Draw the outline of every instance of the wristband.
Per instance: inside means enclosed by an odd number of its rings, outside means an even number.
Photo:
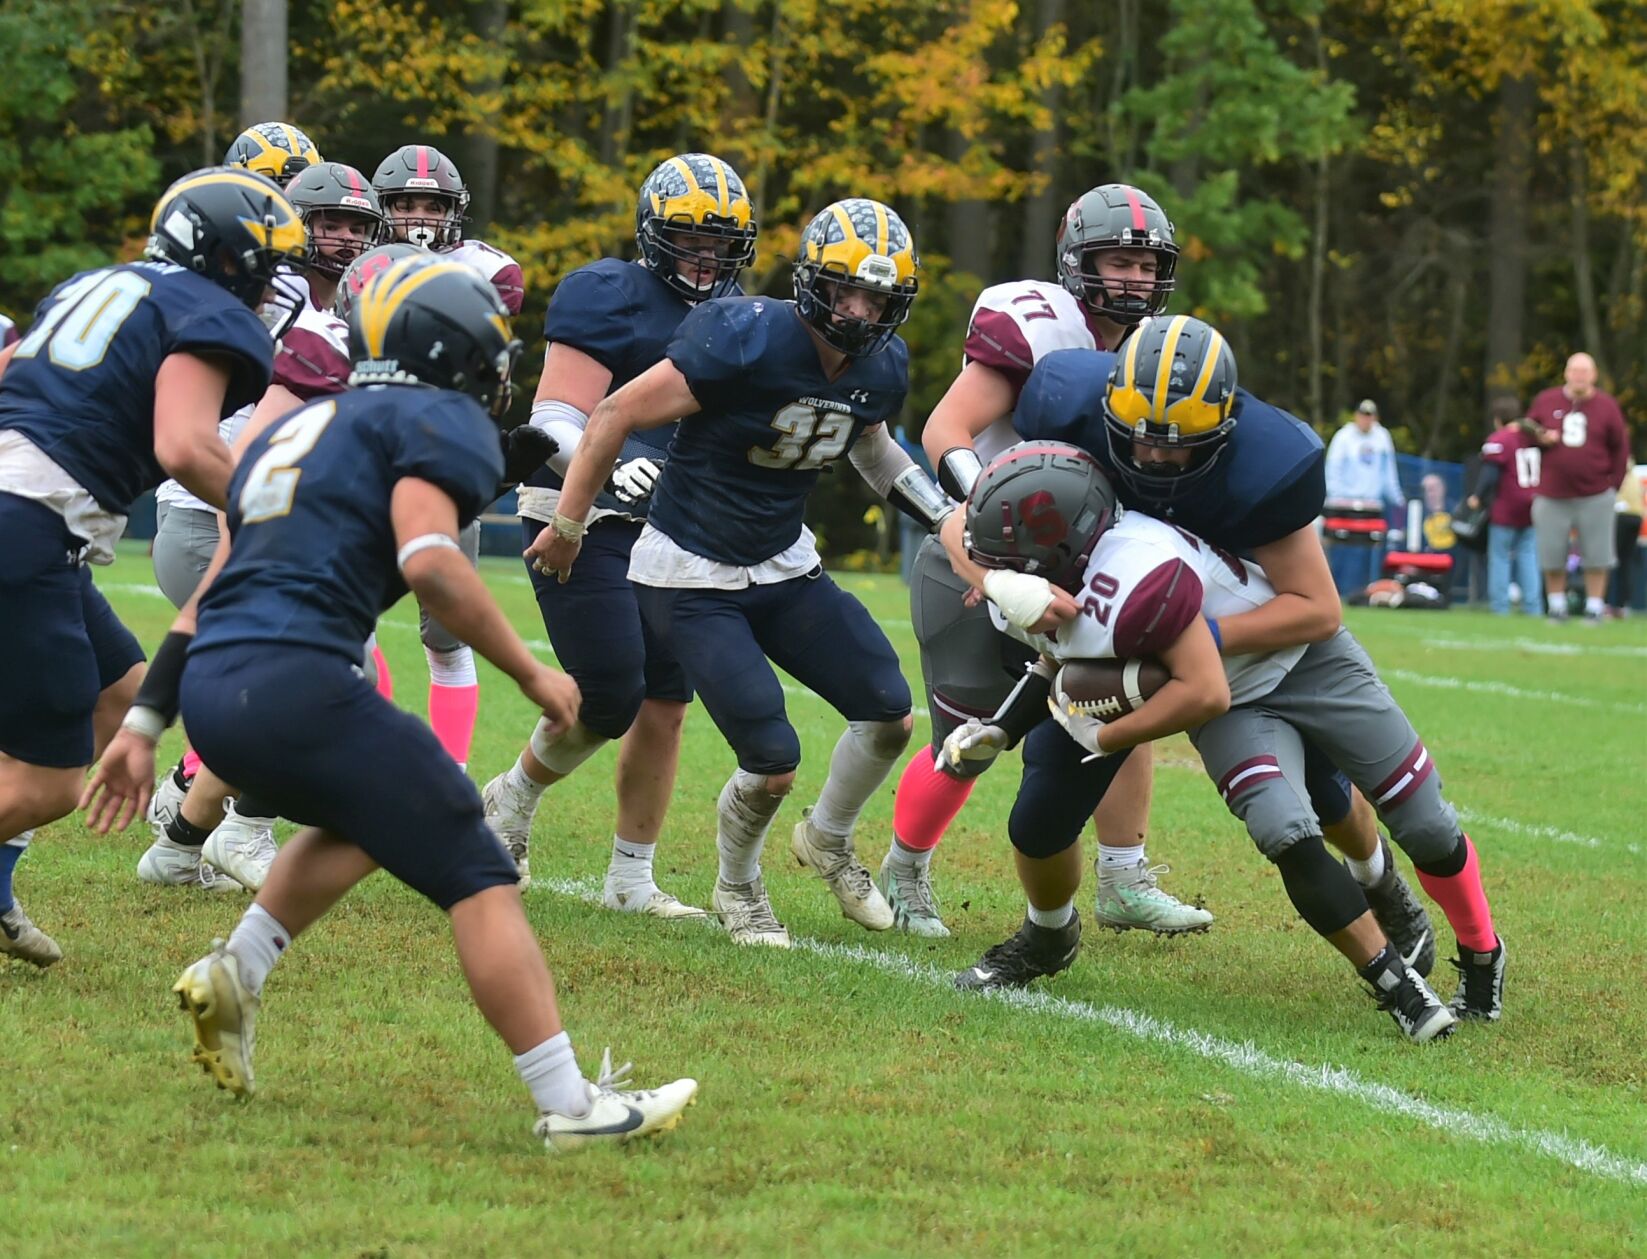
[[[1205,619],[1213,638],[1218,651],[1222,654],[1223,647],[1221,631],[1217,618],[1207,617]]]
[[[134,704],[127,712],[121,723],[122,728],[130,731],[151,743],[158,743],[169,723],[154,709]]]
[[[580,541],[585,534],[588,526],[584,521],[575,520],[556,511],[553,515],[550,523],[550,527],[558,537],[571,541]]]

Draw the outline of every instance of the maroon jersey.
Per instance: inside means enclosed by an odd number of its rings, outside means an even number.
[[[1555,499],[1568,499],[1614,492],[1621,483],[1629,463],[1628,437],[1623,416],[1615,398],[1599,390],[1580,403],[1570,398],[1561,387],[1553,387],[1536,396],[1528,415],[1546,428],[1559,434],[1560,441],[1543,449],[1538,495]]]
[[[1493,433],[1482,447],[1482,460],[1500,468],[1500,479],[1489,517],[1491,524],[1517,528],[1530,527],[1532,502],[1539,485],[1543,453],[1535,439],[1519,427],[1505,427]]]

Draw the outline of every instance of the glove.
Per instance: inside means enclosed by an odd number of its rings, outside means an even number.
[[[512,429],[500,432],[500,440],[505,466],[503,488],[513,487],[536,472],[559,450],[559,443],[546,432],[529,424],[522,424]]]
[[[999,726],[987,723],[977,718],[970,718],[947,736],[935,761],[935,767],[941,772],[952,773],[960,769],[963,762],[991,761],[1008,745],[1009,734]]]
[[[1074,710],[1072,702],[1060,689],[1055,689],[1054,694],[1049,697],[1047,703],[1052,716],[1073,740],[1092,754],[1083,759],[1083,763],[1110,754],[1099,747],[1098,735],[1106,723],[1100,719]]]
[[[1045,614],[1053,601],[1052,587],[1046,579],[1029,574],[997,569],[987,572],[983,585],[984,593],[1000,610],[1007,622],[1028,632]]]
[[[661,475],[663,463],[644,457],[638,457],[618,464],[610,477],[609,484],[616,497],[625,503],[634,504],[648,497],[655,487]]]

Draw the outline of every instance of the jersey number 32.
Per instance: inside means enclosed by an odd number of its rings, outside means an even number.
[[[754,446],[747,451],[750,462],[762,468],[790,470],[814,470],[839,457],[846,448],[854,423],[852,415],[832,412],[825,413],[810,405],[793,403],[780,410],[771,421],[771,427],[781,434],[779,441],[770,449]]]

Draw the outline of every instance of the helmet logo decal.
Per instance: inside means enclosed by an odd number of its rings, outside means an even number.
[[[405,181],[408,188],[439,190],[440,186],[438,181],[432,178],[421,176],[417,177],[410,177]],[[427,166],[426,162],[421,165]]]
[[[1054,496],[1049,491],[1041,490],[1029,494],[1018,502],[1016,510],[1033,543],[1038,546],[1049,547],[1056,545],[1065,539],[1069,532],[1069,525],[1057,508]]]
[[[891,258],[881,254],[869,254],[861,259],[856,269],[856,278],[866,283],[890,288],[896,285],[898,281],[897,266]]]

